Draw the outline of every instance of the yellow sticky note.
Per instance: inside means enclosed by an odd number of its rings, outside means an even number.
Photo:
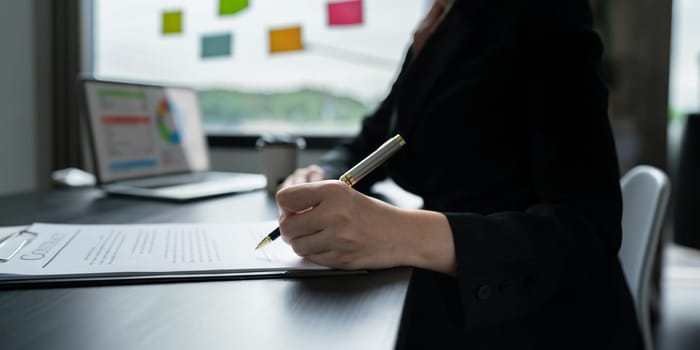
[[[271,29],[269,32],[269,47],[270,53],[274,53],[303,50],[303,46],[301,28],[300,26],[296,26],[287,28]]]
[[[163,12],[162,19],[162,30],[163,34],[167,34],[182,33],[182,11],[170,11],[168,12]]]

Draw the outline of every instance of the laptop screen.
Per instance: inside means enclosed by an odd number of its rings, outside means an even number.
[[[196,92],[191,88],[161,86],[82,79],[83,91],[92,142],[92,150],[99,181],[104,183],[127,179],[182,172],[208,170],[209,161]]]

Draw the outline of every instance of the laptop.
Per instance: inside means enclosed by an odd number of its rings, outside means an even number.
[[[97,185],[108,193],[179,201],[258,190],[265,187],[266,181],[263,174],[236,172],[223,172],[210,170],[209,156],[197,94],[193,88],[142,83],[104,80],[83,76],[79,78],[85,114],[87,120]]]

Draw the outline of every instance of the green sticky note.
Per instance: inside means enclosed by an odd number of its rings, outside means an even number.
[[[246,0],[219,0],[219,15],[231,15],[236,13],[248,7],[250,1]]]
[[[226,33],[224,34],[206,35],[201,37],[201,57],[204,58],[215,57],[230,56],[231,54],[232,43],[233,39],[231,34]]]
[[[163,12],[162,19],[162,34],[167,34],[182,33],[182,11],[170,11],[168,12]]]

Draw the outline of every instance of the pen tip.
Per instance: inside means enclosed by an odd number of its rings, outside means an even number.
[[[272,239],[268,236],[267,235],[264,239],[259,242],[255,249],[256,250],[265,246],[271,242],[272,242]]]

